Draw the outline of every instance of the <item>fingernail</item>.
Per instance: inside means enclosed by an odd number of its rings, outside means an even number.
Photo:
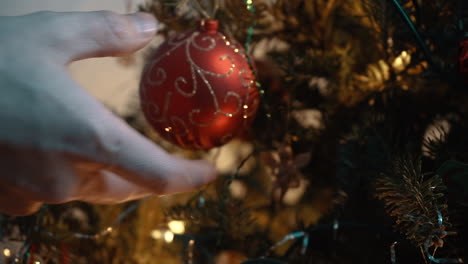
[[[151,15],[147,13],[138,12],[140,13],[131,14],[127,16],[131,17],[134,21],[137,29],[137,31],[146,37],[154,36],[156,32],[157,28],[157,22],[153,15]]]

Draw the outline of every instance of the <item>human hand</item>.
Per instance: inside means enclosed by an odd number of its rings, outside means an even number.
[[[215,179],[215,169],[206,162],[186,160],[170,155],[132,129],[124,122],[115,116],[70,78],[65,65],[73,61],[93,57],[127,55],[145,46],[154,36],[157,24],[151,15],[140,13],[124,16],[105,11],[97,12],[67,13],[42,12],[16,17],[0,17],[0,211],[15,215],[26,215],[37,211],[43,203],[62,203],[74,200],[79,200],[96,203],[117,203],[152,194],[165,194],[192,190]]]

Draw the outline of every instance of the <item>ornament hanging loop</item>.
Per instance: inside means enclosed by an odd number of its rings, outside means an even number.
[[[214,0],[213,7],[212,15],[212,19],[215,19],[216,17],[216,15],[219,9],[221,4],[220,3],[221,0]]]
[[[207,19],[210,20],[215,19],[217,13],[219,9],[221,4],[220,1],[222,0],[214,0],[212,5],[212,9],[211,12],[207,12],[203,7],[203,6],[200,2],[200,0],[192,0],[192,1],[194,4],[195,8],[203,17],[203,19]]]
[[[204,9],[202,5],[199,1],[200,0],[192,0],[192,1],[194,4],[195,9],[202,15],[204,19],[210,19],[212,18]]]

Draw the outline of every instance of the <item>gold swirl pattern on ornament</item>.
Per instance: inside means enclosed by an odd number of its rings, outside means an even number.
[[[167,57],[170,53],[186,42],[185,38],[187,37],[187,34],[181,34],[169,39],[168,42],[171,48],[162,55],[156,58],[150,63],[149,63],[147,72],[151,73],[154,69],[155,65],[160,62],[163,58]],[[160,113],[159,107],[156,103],[152,103],[148,106],[153,108],[154,110],[149,109],[148,113],[150,113],[150,119],[155,122],[163,122],[166,120],[166,116],[170,99],[172,95],[172,92],[169,92],[166,97],[163,114],[161,118],[156,118]],[[149,73],[146,80],[150,85],[157,86],[161,85],[167,78],[167,74],[164,69],[159,67],[156,71],[157,80],[154,80]],[[142,89],[141,89],[143,97],[147,97],[147,86],[144,84],[142,84]]]
[[[220,109],[219,104],[213,89],[211,85],[206,78],[205,74],[204,76],[200,71],[197,71],[204,82],[210,93],[213,99],[213,102],[215,106],[216,111],[213,114],[213,118],[209,121],[205,123],[198,122],[194,119],[194,115],[199,113],[202,111],[199,109],[193,109],[189,114],[189,119],[191,123],[200,126],[208,126],[212,124],[215,120],[218,114],[222,114],[226,116],[231,117],[238,112],[241,106],[241,101],[240,97],[237,93],[230,91],[226,94],[225,98],[224,99],[226,103],[227,99],[227,98],[233,96],[238,99],[238,103],[237,108],[231,113],[225,112]]]
[[[257,109],[260,103],[258,97],[255,97],[250,106],[250,107],[245,108],[246,112],[245,110],[244,116],[247,115],[248,117],[254,115],[255,115]],[[253,86],[254,81],[251,81],[252,86],[249,86],[248,91],[246,95],[246,102],[249,102],[250,97],[251,93],[257,93],[258,91],[254,85]]]
[[[196,71],[194,67],[191,64],[190,67],[190,71],[192,80],[193,90],[195,94],[197,91],[198,83],[195,72]]]
[[[184,34],[182,38],[181,36],[180,38],[177,36],[169,39],[168,41],[168,45],[172,47],[160,56],[156,58],[154,58],[153,65],[157,64],[158,63],[164,58],[168,56],[175,50],[182,45],[187,42],[187,38],[186,40],[187,34]],[[176,39],[180,39],[180,41],[176,42],[174,40]]]
[[[148,83],[155,86],[159,86],[166,80],[167,76],[167,75],[166,71],[162,68],[158,67],[156,71],[156,80],[153,79],[151,74],[148,75],[147,80]],[[154,63],[150,66],[149,71],[150,72],[152,72],[155,65],[155,63]]]
[[[246,69],[241,69],[239,72],[239,78],[241,82],[241,84],[245,87],[250,87],[252,84],[252,80],[249,80],[245,78],[245,73],[246,75],[247,71]]]
[[[244,118],[247,118],[254,115],[259,104],[259,100],[258,99],[254,99],[250,106],[244,110]]]
[[[153,111],[149,111],[151,118],[152,116],[151,120],[158,123],[161,122],[166,122],[167,120],[167,115],[170,101],[173,94],[172,92],[168,92],[166,95],[165,101],[164,104],[163,111],[161,114],[160,111],[159,107],[155,102],[154,105],[155,110]],[[157,116],[160,115],[160,117]]]
[[[203,123],[195,121],[194,116],[196,114],[198,114],[202,111],[199,109],[192,109],[191,113],[190,111],[189,114],[189,119],[191,123],[201,127],[205,127],[211,125],[215,120],[215,118],[218,113],[219,112],[215,112],[214,114],[214,117],[209,121],[207,123]]]
[[[241,69],[239,72],[239,76],[241,83],[243,86],[248,88],[248,91],[245,97],[244,103],[245,102],[249,102],[250,97],[250,93],[252,89],[253,80],[247,80],[245,77],[246,72],[247,74],[247,69]],[[243,105],[243,117],[245,121],[247,121],[246,119],[253,115],[255,112],[257,107],[255,104],[256,100],[258,102],[256,98],[253,103],[249,106],[248,104]]]
[[[188,41],[186,45],[186,56],[191,68],[192,77],[195,94],[198,88],[198,84],[196,76],[196,72],[198,74],[205,84],[213,100],[213,103],[216,110],[213,115],[213,118],[209,122],[203,123],[195,121],[194,116],[196,114],[198,114],[202,111],[199,109],[193,109],[189,113],[189,119],[191,123],[200,126],[208,126],[212,124],[215,120],[216,116],[219,112],[219,104],[213,89],[203,73],[202,69],[194,62],[191,56],[190,51],[190,47],[191,41]]]
[[[235,110],[229,113],[222,110],[220,108],[217,96],[212,86],[206,77],[210,76],[218,78],[225,78],[231,75],[234,71],[236,67],[234,59],[230,56],[226,54],[219,57],[219,61],[229,60],[231,64],[227,72],[223,73],[217,73],[204,69],[195,62],[191,55],[190,48],[193,47],[198,50],[205,51],[212,51],[216,46],[216,40],[212,37],[208,36],[198,39],[199,32],[192,32],[191,35],[187,34],[178,35],[168,40],[170,49],[160,56],[155,58],[148,71],[153,71],[154,66],[182,45],[185,44],[185,49],[187,61],[190,65],[191,75],[193,83],[193,89],[188,92],[181,88],[181,83],[187,84],[187,80],[181,76],[177,77],[174,83],[175,90],[181,95],[185,97],[193,97],[197,92],[198,86],[197,75],[199,76],[210,93],[215,110],[213,113],[213,118],[207,122],[197,122],[195,116],[202,111],[199,109],[192,109],[189,113],[189,120],[192,124],[203,127],[211,125],[216,119],[216,115],[221,114],[230,117],[239,113],[242,107],[242,98],[238,93],[231,91],[227,92],[223,99],[225,103],[231,98],[235,98],[237,102],[237,106]],[[162,114],[159,107],[155,104],[149,105],[154,109],[149,109],[151,114],[151,120],[158,122],[166,122],[167,118],[168,110],[173,93],[168,91],[164,103]],[[148,77],[148,84],[159,86],[166,80],[167,75],[163,68],[158,68],[156,74],[157,80]],[[173,126],[178,122],[185,130],[182,135],[188,134],[188,129],[187,125],[183,119],[177,116],[171,116],[169,119]],[[243,76],[247,71],[243,68],[239,74],[243,86],[247,87],[251,85]],[[245,58],[245,54],[238,49],[235,52]],[[226,41],[226,45],[233,49],[236,47]],[[224,41],[226,39],[222,34],[218,33]],[[167,131],[174,131],[171,127],[167,127]],[[246,99],[250,96],[247,94]]]
[[[236,101],[237,103],[237,107],[234,112],[228,113],[220,110],[221,113],[229,117],[231,117],[239,112],[241,108],[241,104],[242,100],[239,94],[231,91],[229,91],[228,93],[227,91],[225,98],[224,96],[224,101],[226,104],[229,99],[229,97],[233,97],[237,99]]]
[[[201,126],[208,126],[212,124],[215,120],[218,114],[222,114],[226,116],[231,117],[239,112],[242,102],[241,97],[236,93],[231,91],[227,93],[224,99],[226,102],[228,97],[235,97],[237,100],[237,109],[231,113],[224,112],[220,109],[218,100],[214,91],[209,81],[207,80],[206,75],[207,75],[219,78],[225,78],[229,76],[233,73],[236,66],[234,60],[231,56],[227,55],[222,55],[220,58],[221,61],[228,59],[231,63],[229,70],[225,73],[217,73],[206,70],[199,66],[192,58],[190,51],[191,43],[194,48],[200,49],[201,46],[195,45],[195,38],[197,34],[194,34],[189,40],[186,45],[186,54],[187,60],[191,66],[191,71],[195,94],[198,87],[198,83],[196,79],[196,74],[198,74],[205,84],[212,98],[213,103],[216,110],[213,114],[213,118],[208,122],[205,123],[197,122],[194,117],[195,114],[198,114],[202,111],[199,109],[193,109],[189,114],[189,118],[190,122],[196,125]],[[210,44],[208,51],[216,47],[216,43],[212,37],[204,37],[205,40],[210,39],[215,44],[212,48]],[[205,51],[205,48],[200,50]]]
[[[195,84],[193,87],[192,91],[188,92],[185,92],[179,85],[180,82],[187,84],[187,82],[185,78],[181,76],[180,76],[174,81],[174,85],[176,89],[179,93],[185,97],[191,97],[195,95],[196,93]]]
[[[194,65],[205,74],[219,78],[224,78],[229,76],[233,73],[236,66],[234,60],[231,56],[227,55],[223,55],[219,57],[220,62],[221,61],[223,61],[227,59],[231,62],[231,65],[229,69],[226,73],[221,73],[221,74],[208,71],[203,69],[197,65]]]
[[[166,97],[165,101],[162,115],[161,120],[162,121],[166,121],[167,119],[167,115],[170,102],[171,98],[173,93],[172,92],[168,92],[166,96]]]
[[[198,34],[200,33],[196,32],[191,36],[190,41],[193,46],[199,50],[204,51],[209,51],[213,50],[216,46],[216,42],[214,38],[209,36],[205,36],[201,38],[200,42],[204,42],[208,42],[208,46],[203,48],[202,43],[200,43],[200,46],[197,42],[197,37],[200,35]]]
[[[197,45],[196,46],[195,38],[196,34],[195,33],[193,37],[186,39],[188,40],[186,44],[186,54],[187,60],[196,70],[208,75],[220,78],[224,78],[230,76],[233,72],[236,66],[234,60],[231,56],[227,55],[223,55],[219,57],[219,60],[222,61],[228,59],[231,63],[229,70],[225,73],[217,73],[206,70],[197,64],[196,64],[192,58],[190,50],[191,45],[199,50],[204,51],[209,51],[215,48],[216,47],[216,43],[213,37],[205,37],[202,39],[210,39],[210,42],[214,44],[212,47],[211,45],[207,48],[206,49]]]

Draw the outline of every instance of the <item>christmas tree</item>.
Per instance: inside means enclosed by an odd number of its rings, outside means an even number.
[[[462,263],[468,259],[468,138],[468,34],[468,2],[461,0],[148,0],[139,10],[154,14],[162,24],[157,38],[172,40],[194,30],[202,22],[218,20],[218,32],[241,45],[252,76],[251,83],[258,93],[258,110],[248,129],[224,145],[207,150],[182,148],[154,131],[149,117],[145,117],[137,94],[131,111],[124,118],[136,129],[171,152],[189,158],[204,158],[215,164],[219,173],[218,181],[195,192],[162,197],[153,197],[116,206],[100,206],[77,202],[44,207],[36,215],[25,217],[0,216],[0,263],[181,263],[194,264],[269,263]],[[144,58],[151,63],[151,50]]]

